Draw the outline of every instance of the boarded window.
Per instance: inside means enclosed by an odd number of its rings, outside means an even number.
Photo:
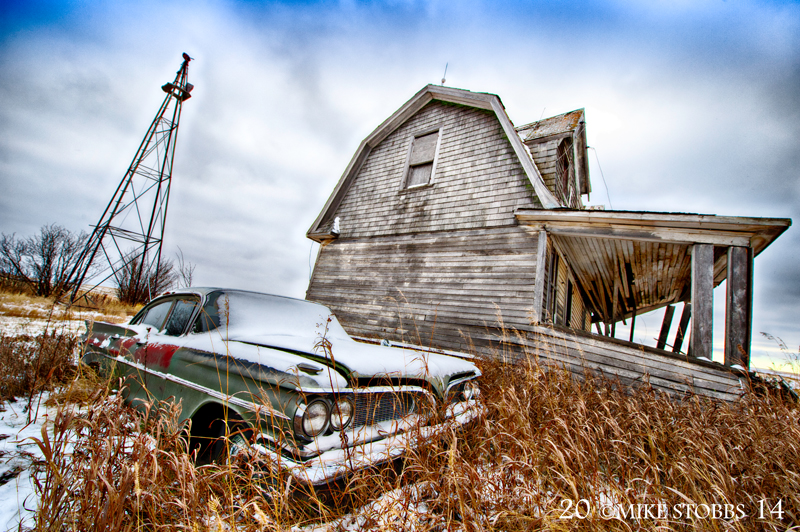
[[[418,136],[413,139],[406,177],[406,188],[423,185],[430,183],[432,177],[439,135],[439,130],[425,135]]]

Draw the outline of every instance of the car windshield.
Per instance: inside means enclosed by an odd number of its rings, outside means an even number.
[[[228,331],[228,336],[285,336],[318,337],[324,335],[329,339],[351,339],[328,308],[318,304],[296,299],[250,292],[221,291],[209,294],[200,317],[193,327],[193,331],[200,332],[217,328]]]

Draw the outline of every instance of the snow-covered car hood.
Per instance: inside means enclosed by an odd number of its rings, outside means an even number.
[[[323,337],[306,337],[291,335],[261,334],[244,334],[234,332],[228,335],[227,340],[304,353],[314,354],[329,361],[334,364],[343,366],[357,377],[383,376],[398,377],[407,377],[420,376],[446,378],[459,373],[474,372],[475,366],[468,361],[445,355],[423,351],[362,343],[349,338],[336,337],[328,341],[328,348],[323,348]]]
[[[227,340],[316,355],[338,365],[342,365],[357,377],[384,376],[401,377],[420,376],[445,378],[458,373],[472,372],[476,369],[472,363],[453,357],[428,352],[366,344],[352,340],[328,307],[304,300],[246,292],[227,291],[214,303],[220,316],[220,325],[212,334],[218,335]],[[330,349],[323,348],[326,343]]]

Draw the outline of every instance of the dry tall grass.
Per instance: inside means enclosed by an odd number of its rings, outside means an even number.
[[[30,397],[42,391],[55,389],[68,383],[74,374],[73,351],[77,344],[77,340],[75,336],[56,331],[50,331],[38,336],[25,335],[19,336],[10,336],[0,335],[0,404],[5,401],[12,401],[19,397]]]
[[[68,307],[62,304],[57,304],[53,298],[35,296],[23,289],[0,288],[0,315],[4,316],[31,319],[38,319],[51,320],[56,326],[60,321],[74,319],[83,319],[83,313],[94,313],[98,319],[119,323],[128,320],[140,309],[142,305],[134,306],[126,305],[115,298],[101,293],[91,295],[88,299],[83,297],[79,298],[74,305]]]
[[[142,411],[130,409],[117,397],[98,390],[86,413],[64,408],[39,444],[46,458],[39,480],[40,505],[36,530],[287,530],[293,526],[325,523],[329,530],[507,530],[783,530],[800,524],[800,407],[776,396],[747,396],[735,404],[720,404],[694,397],[678,401],[643,389],[632,393],[596,377],[578,381],[565,372],[542,369],[532,355],[526,363],[513,365],[491,360],[481,360],[484,414],[470,426],[408,450],[404,463],[359,472],[327,491],[302,490],[290,481],[270,479],[256,462],[241,459],[228,465],[197,465],[185,451],[184,427],[177,423],[178,407],[169,404],[151,405]]]

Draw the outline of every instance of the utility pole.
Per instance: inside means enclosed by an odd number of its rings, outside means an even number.
[[[129,167],[91,234],[69,278],[72,289],[70,303],[87,294],[113,277],[118,287],[124,288],[132,299],[141,301],[151,298],[164,287],[158,286],[161,267],[161,250],[167,214],[175,148],[183,102],[190,98],[193,85],[188,82],[188,66],[191,58],[184,52],[183,62],[173,82],[161,86],[166,96],[144,137]],[[83,283],[92,284],[88,289],[82,289]]]

